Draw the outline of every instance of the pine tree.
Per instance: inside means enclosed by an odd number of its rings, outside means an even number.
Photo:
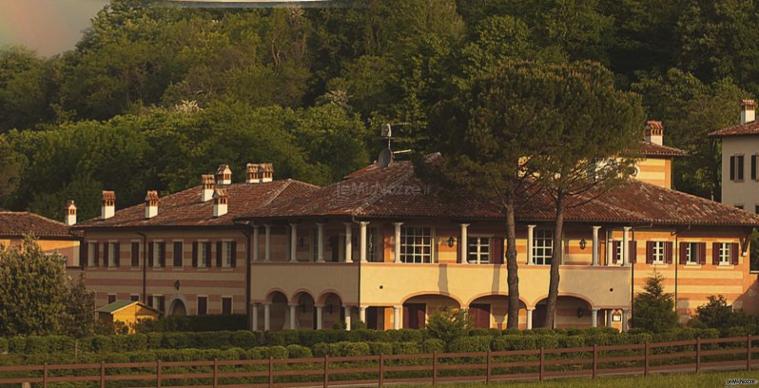
[[[673,295],[664,292],[663,284],[663,277],[657,272],[653,276],[648,278],[643,292],[636,295],[634,301],[634,312],[632,320],[632,326],[654,332],[663,332],[675,328],[678,323],[678,315],[674,309],[675,305]]]

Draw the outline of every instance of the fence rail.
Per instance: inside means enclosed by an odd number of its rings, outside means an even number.
[[[750,370],[755,364],[753,342],[759,338],[745,337],[685,340],[654,343],[566,348],[460,353],[434,353],[410,355],[390,355],[343,357],[316,357],[292,359],[180,361],[168,361],[0,366],[0,385],[29,383],[46,388],[61,383],[80,383],[86,387],[179,386],[242,387],[302,387],[352,385],[382,385],[395,383],[484,382],[555,379],[569,377],[588,377],[634,375],[648,376],[653,373],[699,372],[707,370]]]

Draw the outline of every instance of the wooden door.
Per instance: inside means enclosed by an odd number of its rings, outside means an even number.
[[[411,303],[403,305],[403,319],[404,323],[403,327],[409,329],[420,329],[424,328],[425,320],[426,304],[420,303]]]
[[[485,329],[490,328],[490,322],[491,306],[488,304],[471,304],[469,310],[469,314],[472,320],[472,324],[477,328],[483,328]]]

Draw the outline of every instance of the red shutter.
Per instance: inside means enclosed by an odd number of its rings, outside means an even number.
[[[154,265],[154,244],[152,241],[148,243],[148,265],[149,267],[153,267]]]
[[[231,244],[231,264],[232,268],[236,268],[237,245],[236,241],[232,241]]]
[[[108,267],[109,265],[109,243],[103,243],[103,248],[102,246],[103,252],[103,258],[102,263],[103,267]]]
[[[120,257],[121,253],[120,248],[120,243],[118,242],[116,243],[115,244],[115,265],[116,267],[120,267]]]
[[[665,243],[664,247],[665,263],[670,264],[672,264],[673,260],[673,251],[674,246],[673,242],[669,241]]]
[[[688,243],[681,242],[679,245],[679,264],[684,265],[687,263],[687,245]]]
[[[652,241],[647,241],[646,244],[646,264],[652,264],[654,260],[654,244],[656,244]]]
[[[165,267],[166,251],[166,243],[161,241],[160,246],[159,259],[159,263],[160,267]]]
[[[100,256],[100,244],[96,243],[94,243],[95,250],[94,259],[94,266],[97,267],[99,266]]]
[[[632,240],[628,242],[628,248],[629,260],[631,264],[635,264],[637,261],[637,242],[636,240]]]
[[[730,246],[731,264],[736,265],[740,264],[739,263],[739,244],[733,242]]]
[[[87,242],[83,242],[81,247],[80,250],[80,266],[83,267],[87,267],[88,263],[87,264],[88,257],[88,253],[89,243]]]
[[[216,245],[216,266],[219,268],[223,267],[222,266],[222,242],[217,240]]]
[[[707,243],[703,242],[698,244],[698,250],[697,248],[698,254],[698,260],[699,264],[703,265],[706,264],[706,244]]]
[[[492,249],[492,259],[494,264],[504,264],[504,248],[503,250],[504,240],[501,238],[493,238],[492,241],[493,246]]]
[[[720,251],[721,243],[714,242],[712,245],[712,264],[715,265],[719,265],[720,261]]]

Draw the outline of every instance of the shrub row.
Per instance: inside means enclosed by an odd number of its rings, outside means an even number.
[[[481,351],[491,347],[495,350],[526,349],[534,347],[572,347],[596,344],[600,345],[632,343],[648,341],[657,342],[700,338],[717,338],[720,332],[715,329],[684,328],[665,333],[651,334],[634,330],[621,334],[610,329],[509,331],[489,330],[472,330],[469,336],[456,338],[447,345],[436,339],[428,338],[425,332],[420,330],[377,331],[364,329],[351,331],[333,330],[304,330],[273,332],[227,331],[203,332],[157,332],[144,334],[104,336],[100,335],[79,339],[63,336],[39,336],[0,338],[0,351],[17,354],[66,353],[100,353],[142,351],[160,349],[222,349],[237,348],[248,349],[264,346],[284,346],[297,345],[311,349],[320,354],[337,355],[351,351],[339,347],[346,343],[370,343],[370,354],[377,354],[377,347],[415,347],[420,351]],[[730,335],[753,334],[736,328]]]
[[[156,320],[149,320],[141,321],[137,326],[137,331],[142,333],[155,332],[165,332],[188,331],[196,332],[217,331],[228,331],[243,330],[247,329],[247,316],[243,314],[235,314],[231,315],[207,315],[185,316],[170,316]]]

